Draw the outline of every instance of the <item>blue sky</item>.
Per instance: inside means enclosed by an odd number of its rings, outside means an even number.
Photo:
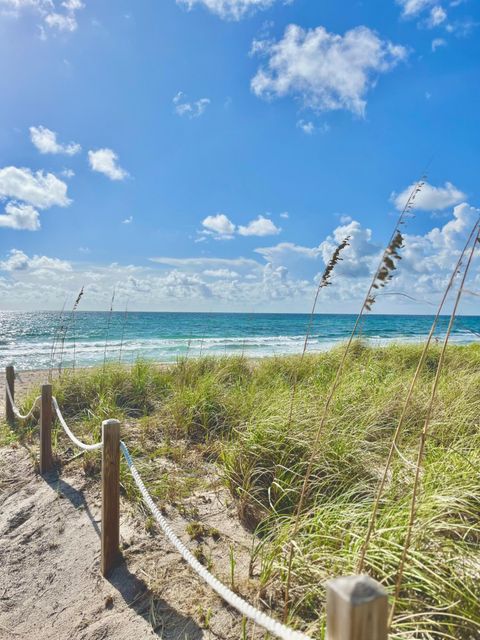
[[[407,292],[423,302],[414,303],[399,294],[379,302],[376,311],[429,312],[437,299],[480,207],[478,176],[480,81],[480,9],[473,0],[389,0],[339,3],[333,0],[151,0],[0,0],[0,304],[3,309],[57,309],[85,284],[84,309],[107,309],[114,287],[118,306],[149,310],[303,311],[309,308],[317,279],[337,242],[349,234],[353,239],[319,310],[355,312],[409,189],[428,165],[428,181],[408,226],[404,259],[390,291]],[[476,312],[476,299],[465,300],[464,311]],[[475,271],[470,288],[480,283]]]

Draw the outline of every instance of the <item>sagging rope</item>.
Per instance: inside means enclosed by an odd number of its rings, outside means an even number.
[[[312,640],[308,635],[295,631],[273,619],[265,613],[257,609],[224,585],[207,570],[193,555],[175,534],[165,518],[161,514],[145,486],[133,462],[127,446],[121,441],[120,446],[130,471],[146,505],[147,505],[155,519],[170,542],[195,572],[224,600],[242,614],[282,640]]]
[[[75,436],[68,426],[61,412],[57,401],[55,397],[52,397],[52,405],[54,410],[61,425],[65,432],[75,445],[84,450],[96,450],[102,448],[102,442],[90,445],[82,442]],[[41,399],[41,395],[36,397],[32,406],[28,413],[24,415],[21,414],[13,399],[8,383],[6,387],[7,394],[14,414],[19,420],[27,420],[33,413],[38,404]]]
[[[102,442],[94,444],[86,444],[79,440],[73,433],[68,426],[61,412],[57,401],[55,397],[52,397],[52,404],[58,419],[65,432],[75,445],[84,450],[99,450],[102,446]]]
[[[16,417],[21,420],[26,420],[31,417],[41,398],[41,396],[37,396],[34,401],[32,406],[28,413],[24,415],[20,413],[20,412],[13,399],[8,383],[6,385],[6,390],[10,403],[13,412]]]

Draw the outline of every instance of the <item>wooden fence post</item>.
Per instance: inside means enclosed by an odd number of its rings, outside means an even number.
[[[380,583],[366,575],[339,577],[327,582],[327,640],[387,640],[388,634],[388,604],[387,593]]]
[[[15,395],[14,384],[15,377],[14,366],[10,365],[6,367],[6,379],[5,383],[9,390],[13,400]],[[12,425],[14,421],[14,414],[12,405],[6,389],[5,394],[6,420],[8,424]]]
[[[43,474],[52,470],[53,466],[52,443],[51,433],[53,412],[52,401],[52,384],[44,384],[41,388],[41,403],[40,426],[40,473]]]
[[[120,490],[120,421],[111,419],[102,422],[102,503],[101,552],[101,573],[105,578],[118,562],[120,558],[119,541]]]

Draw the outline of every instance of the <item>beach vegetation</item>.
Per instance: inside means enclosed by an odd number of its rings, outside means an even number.
[[[396,344],[375,348],[355,339],[311,463],[310,479],[295,534],[298,504],[332,377],[345,353],[343,345],[323,354],[269,358],[255,362],[242,357],[186,359],[168,367],[141,360],[133,366],[112,365],[63,373],[54,383],[54,393],[77,434],[88,441],[98,441],[100,420],[113,416],[122,420],[122,434],[160,507],[172,502],[181,503],[206,482],[203,462],[214,463],[218,481],[227,485],[243,523],[257,535],[252,561],[263,585],[276,585],[279,613],[284,598],[292,538],[296,542],[290,574],[288,621],[322,638],[324,633],[325,582],[330,577],[355,573],[381,477],[406,396],[422,352],[421,345]],[[474,638],[479,633],[478,580],[480,573],[480,344],[447,347],[430,416],[421,472],[422,490],[417,496],[416,515],[392,628],[392,638]],[[442,347],[432,344],[404,416],[402,433],[387,475],[365,561],[365,570],[384,584],[392,595],[407,529],[421,432]],[[140,498],[129,474],[122,464],[121,480],[124,497],[138,503]],[[85,455],[85,472],[99,474],[98,452]],[[289,420],[292,385],[296,384],[296,400]],[[60,450],[69,444],[60,431],[56,442]],[[193,513],[190,535],[198,537],[197,527]],[[165,471],[163,460],[175,465],[177,472]]]

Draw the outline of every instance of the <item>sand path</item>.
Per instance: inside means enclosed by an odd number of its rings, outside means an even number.
[[[236,640],[242,633],[241,616],[224,604],[192,571],[158,531],[145,531],[146,512],[140,514],[122,499],[120,527],[124,561],[106,581],[99,573],[101,510],[99,480],[85,475],[80,462],[64,466],[62,473],[41,477],[35,471],[36,454],[21,444],[0,448],[0,640],[106,640],[135,640],[161,637],[166,640]],[[236,584],[241,585],[243,595],[255,602],[249,572],[251,536],[242,526],[226,490],[220,487],[194,492],[181,508],[169,507],[167,515],[175,531],[190,548],[201,550],[208,557],[215,574],[228,585],[230,548],[235,550],[236,566]],[[186,533],[191,516],[185,514],[189,509],[195,512],[195,518],[218,531],[218,535],[197,543]],[[44,380],[44,372],[22,373],[17,383],[17,398],[21,399],[28,387],[37,386]],[[249,628],[249,637],[262,638],[263,632]],[[3,403],[4,389],[2,380],[0,395]],[[166,465],[160,458],[157,464]]]

